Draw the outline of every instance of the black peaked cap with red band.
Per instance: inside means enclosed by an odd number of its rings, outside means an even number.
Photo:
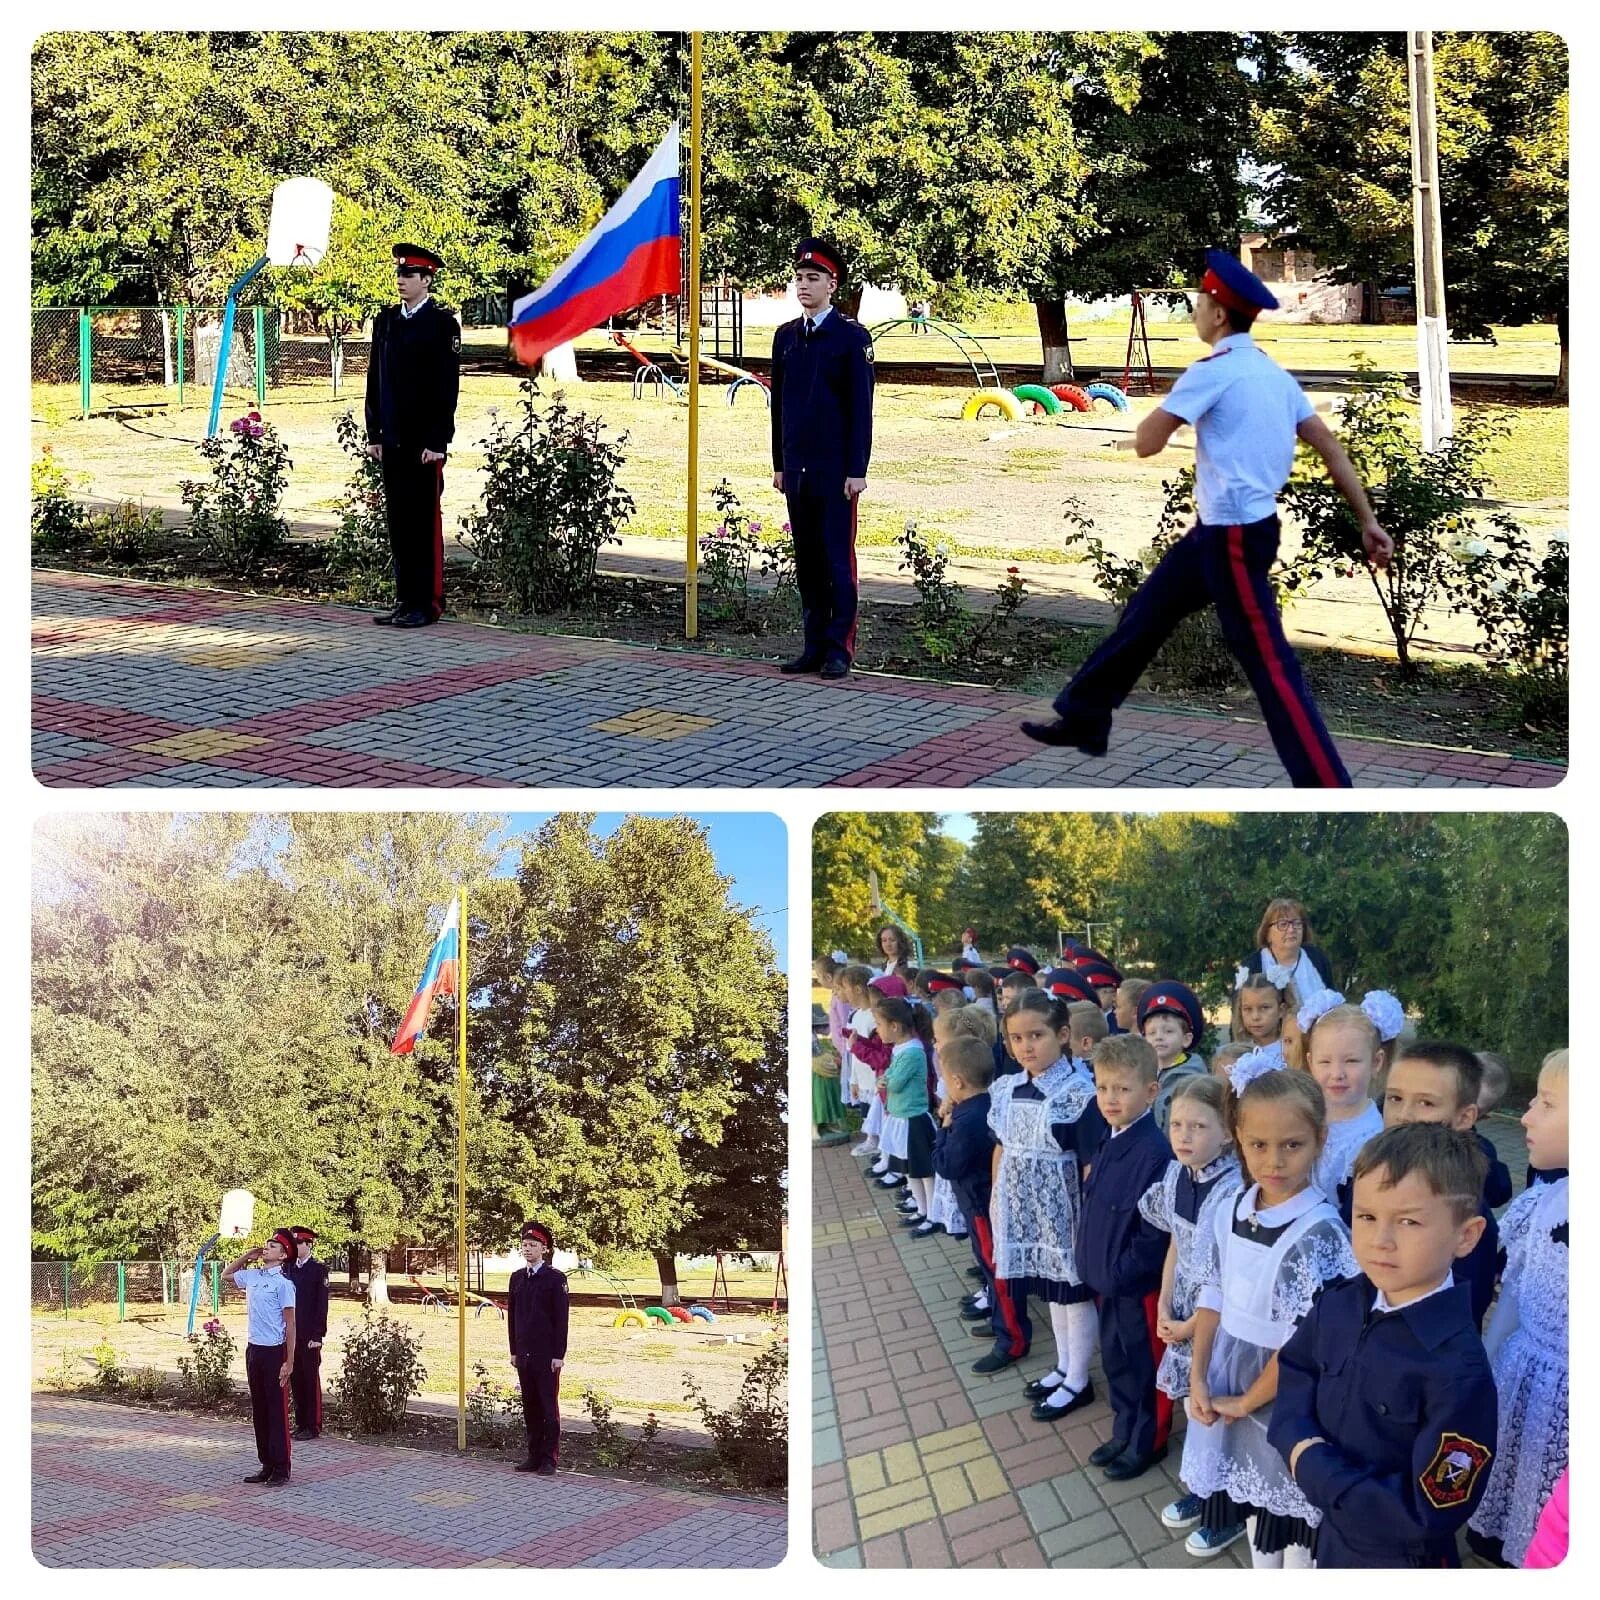
[[[547,1250],[553,1250],[553,1238],[549,1229],[542,1224],[534,1222],[528,1222],[521,1231],[521,1238],[525,1240],[531,1238],[540,1240]]]
[[[940,972],[923,972],[922,977],[930,993],[934,994],[950,990],[960,990],[965,987],[957,977]]]
[[[806,237],[797,242],[794,264],[796,270],[806,267],[819,269],[828,273],[841,282],[844,277],[844,264],[841,252],[831,242],[815,237]]]
[[[312,1243],[316,1241],[317,1235],[312,1228],[302,1225],[297,1225],[288,1230],[297,1242]]]
[[[1054,995],[1069,1001],[1082,1001],[1098,1005],[1098,999],[1088,978],[1074,967],[1067,966],[1050,970],[1040,975],[1041,986]]]
[[[1138,1029],[1141,1033],[1146,1020],[1153,1014],[1175,1015],[1184,1021],[1195,1039],[1199,1038],[1204,1028],[1204,1016],[1199,1000],[1192,990],[1177,981],[1165,980],[1152,984],[1140,997],[1136,1011]]]
[[[1006,951],[1005,963],[1008,968],[1025,972],[1031,975],[1037,975],[1040,969],[1040,964],[1032,954],[1023,947],[1013,946]]]
[[[1233,256],[1216,248],[1206,251],[1206,268],[1200,288],[1225,306],[1253,317],[1263,310],[1278,309],[1279,302],[1262,280]]]
[[[422,246],[411,243],[398,243],[393,246],[393,255],[397,265],[415,266],[436,274],[444,269],[444,261],[437,253]]]
[[[293,1259],[296,1254],[296,1241],[293,1233],[287,1228],[277,1228],[271,1236],[272,1241],[279,1243],[289,1259]]]

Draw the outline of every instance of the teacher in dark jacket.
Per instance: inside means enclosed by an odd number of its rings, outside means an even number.
[[[837,248],[809,237],[796,246],[795,290],[804,315],[777,328],[772,350],[770,415],[774,488],[786,496],[803,615],[804,643],[801,655],[780,667],[785,674],[818,672],[826,679],[846,677],[855,654],[858,595],[855,547],[858,499],[865,489],[872,442],[873,344],[866,329],[831,306],[844,270]]]
[[[546,1259],[553,1250],[552,1234],[544,1225],[530,1221],[521,1232],[521,1252],[526,1264],[510,1276],[507,1322],[512,1364],[518,1369],[528,1443],[527,1458],[515,1470],[547,1476],[556,1473],[559,1454],[560,1422],[558,1404],[559,1381],[567,1347],[569,1316],[567,1279]]]
[[[1333,988],[1331,966],[1325,954],[1315,946],[1307,912],[1301,903],[1287,898],[1275,898],[1266,907],[1256,934],[1257,948],[1241,967],[1243,975],[1263,971],[1280,991],[1291,983],[1302,1007],[1325,990]]]

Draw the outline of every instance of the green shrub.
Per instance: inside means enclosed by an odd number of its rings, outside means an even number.
[[[31,538],[33,546],[41,551],[58,552],[83,542],[87,537],[87,517],[84,509],[71,494],[72,479],[54,458],[51,446],[45,445],[40,458],[31,463]]]
[[[363,427],[348,410],[335,423],[336,440],[351,463],[350,477],[337,507],[340,526],[326,548],[327,566],[352,600],[364,603],[385,599],[392,593],[392,551],[389,538],[381,463],[370,456]]]
[[[95,1369],[90,1380],[93,1387],[105,1393],[120,1393],[126,1385],[127,1375],[121,1363],[121,1357],[108,1338],[103,1337],[88,1353]]]
[[[169,1390],[165,1375],[155,1367],[147,1365],[133,1370],[126,1375],[123,1391],[126,1397],[139,1402],[149,1403],[163,1399]]]
[[[789,524],[784,524],[779,534],[767,533],[762,523],[751,518],[727,478],[722,478],[711,492],[720,521],[714,531],[698,540],[700,572],[711,599],[708,609],[715,619],[758,630],[772,622],[787,623],[798,601]],[[759,616],[752,612],[750,578],[753,564],[775,583],[771,599]]]
[[[199,1405],[212,1405],[232,1394],[231,1367],[236,1348],[235,1341],[218,1319],[210,1319],[203,1325],[200,1333],[188,1335],[189,1352],[178,1358],[179,1386],[185,1399]]]
[[[86,527],[90,544],[97,553],[122,561],[135,561],[150,555],[162,533],[165,521],[159,508],[146,509],[141,502],[123,500],[109,510],[89,516]]]
[[[375,1316],[369,1304],[364,1310],[361,1322],[344,1336],[341,1371],[330,1387],[330,1396],[343,1418],[354,1432],[375,1433],[395,1431],[404,1420],[409,1399],[419,1391],[428,1374],[420,1359],[421,1337],[386,1314]]]
[[[183,500],[190,510],[188,532],[231,574],[248,577],[288,539],[289,525],[282,513],[282,500],[292,462],[277,432],[253,411],[231,423],[229,433],[202,441],[197,450],[212,469],[210,483],[186,479],[181,485]]]
[[[526,613],[573,607],[592,594],[599,549],[618,542],[618,533],[634,512],[634,500],[616,481],[625,460],[626,433],[613,442],[602,437],[602,419],[571,410],[559,395],[543,410],[535,405],[532,380],[523,381],[518,423],[496,417],[485,441],[485,480],[481,509],[462,520],[462,541],[477,554],[511,606]]]
[[[591,1385],[586,1385],[581,1394],[581,1401],[592,1428],[590,1448],[595,1460],[602,1466],[615,1467],[629,1464],[647,1453],[658,1437],[659,1421],[653,1412],[649,1413],[638,1438],[630,1441],[621,1425],[615,1421],[612,1406],[607,1398]]]
[[[504,1448],[517,1442],[523,1435],[523,1417],[519,1390],[491,1375],[487,1366],[481,1360],[472,1367],[474,1381],[466,1400],[468,1438],[470,1442]]]
[[[1487,638],[1490,658],[1507,671],[1510,690],[1522,722],[1533,727],[1561,727],[1567,722],[1569,699],[1569,550],[1565,534],[1553,535],[1546,554],[1526,580],[1501,575],[1491,580],[1473,607]]]
[[[787,1483],[788,1435],[787,1383],[789,1347],[785,1338],[777,1338],[747,1365],[738,1395],[731,1406],[722,1410],[714,1407],[692,1377],[685,1377],[685,1396],[695,1407],[712,1438],[719,1461],[737,1484],[750,1488],[781,1488]]]

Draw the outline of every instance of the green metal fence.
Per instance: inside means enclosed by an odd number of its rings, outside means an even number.
[[[126,1320],[130,1306],[165,1305],[177,1311],[186,1310],[193,1264],[168,1259],[81,1264],[37,1261],[31,1263],[31,1303],[34,1311],[67,1315],[94,1305],[117,1304],[118,1320]],[[203,1267],[202,1300],[215,1314],[225,1298],[235,1297],[240,1292],[221,1278],[222,1261],[211,1259]]]
[[[41,307],[32,311],[31,370],[36,411],[85,416],[123,409],[209,405],[219,354],[223,307],[87,307]],[[336,396],[350,380],[364,379],[370,347],[366,337],[331,341],[321,334],[293,332],[283,308],[262,304],[240,307],[224,388],[230,399],[264,408],[270,396],[290,388],[324,388]]]

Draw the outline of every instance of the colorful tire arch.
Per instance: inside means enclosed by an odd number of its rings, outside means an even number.
[[[644,1316],[648,1318],[653,1322],[661,1324],[671,1328],[675,1321],[667,1309],[657,1306],[652,1306],[644,1309]]]
[[[680,1306],[666,1308],[674,1321],[681,1323],[689,1323],[692,1319],[688,1310]]]
[[[1012,391],[1018,401],[1023,402],[1025,412],[1030,403],[1049,416],[1059,415],[1063,408],[1061,400],[1047,387],[1037,384],[1022,384],[1014,387]]]
[[[1059,384],[1051,387],[1051,392],[1062,404],[1063,410],[1069,410],[1080,413],[1090,413],[1093,408],[1093,403],[1087,391],[1080,386],[1069,384]]]
[[[1086,386],[1084,392],[1092,401],[1099,400],[1107,402],[1118,412],[1126,412],[1129,408],[1128,398],[1124,391],[1117,385],[1105,382],[1096,382]]]
[[[972,392],[964,403],[961,414],[962,419],[969,421],[978,419],[986,410],[995,409],[1006,421],[1019,421],[1024,419],[1024,409],[1022,404],[1010,390],[984,388]]]
[[[689,1307],[689,1315],[694,1319],[710,1323],[716,1321],[715,1314],[708,1308],[699,1304]]]
[[[613,1321],[612,1325],[614,1329],[620,1329],[633,1327],[642,1328],[649,1326],[646,1317],[637,1310],[628,1310],[619,1314]]]

